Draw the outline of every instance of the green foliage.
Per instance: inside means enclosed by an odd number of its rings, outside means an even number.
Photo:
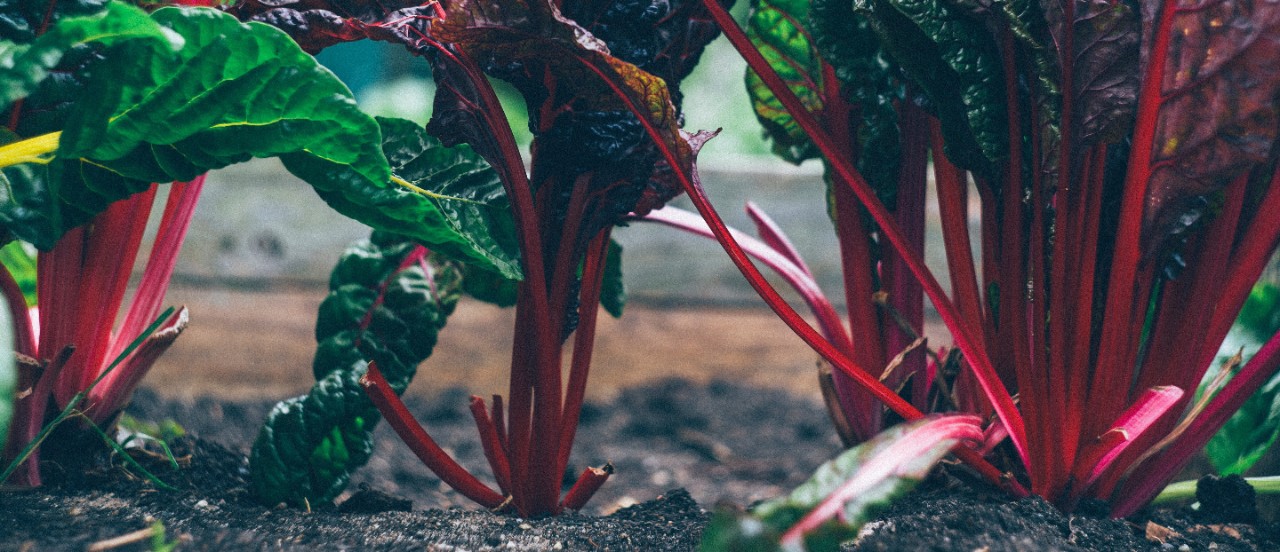
[[[177,538],[169,541],[166,536],[166,530],[162,521],[156,520],[151,526],[152,535],[149,544],[151,552],[171,552],[178,549],[181,540]]]
[[[1280,436],[1280,374],[1273,377],[1247,400],[1206,445],[1205,453],[1213,466],[1221,475],[1243,474],[1265,454]],[[1254,287],[1241,312],[1231,333],[1220,351],[1220,357],[1234,355],[1243,348],[1246,361],[1260,348],[1263,342],[1280,330],[1280,287],[1269,283],[1260,283]],[[1207,376],[1206,383],[1212,379],[1217,370],[1212,370]],[[1205,391],[1203,384],[1200,392]]]
[[[962,440],[981,436],[976,417],[952,416],[927,418],[895,426],[819,467],[811,478],[786,496],[757,504],[749,513],[717,512],[706,529],[699,550],[703,552],[812,551],[838,551],[842,543],[855,536],[860,526],[927,476],[932,467]]]
[[[136,434],[141,434],[158,440],[162,442],[169,442],[186,435],[186,430],[176,421],[171,418],[167,418],[157,422],[138,419],[124,412],[116,423],[117,427]]]
[[[92,43],[104,47],[131,42],[141,42],[148,48],[175,50],[182,46],[182,38],[154,22],[141,10],[120,2],[112,2],[96,14],[63,18],[29,43],[19,43],[9,39],[0,41],[0,110],[8,109],[12,103],[33,93],[58,65],[68,51]]]
[[[14,278],[23,294],[28,307],[35,306],[36,302],[36,265],[34,248],[24,242],[14,241],[0,248],[0,263]]]
[[[606,256],[600,300],[600,304],[603,309],[615,318],[621,318],[626,302],[626,292],[622,276],[622,257],[623,247],[615,241],[611,241]]]
[[[367,461],[372,451],[372,431],[380,416],[358,382],[370,361],[375,361],[394,389],[401,393],[409,385],[419,363],[430,355],[438,334],[459,298],[459,272],[450,265],[426,262],[423,249],[403,237],[376,231],[370,240],[356,243],[342,255],[330,278],[330,293],[319,309],[316,326],[318,345],[312,368],[317,380],[309,394],[281,402],[271,411],[254,444],[250,460],[251,480],[255,495],[266,504],[288,503],[296,506],[329,502],[345,487],[352,473]]]
[[[854,0],[854,10],[868,16],[886,51],[928,98],[930,107],[941,121],[948,156],[956,165],[985,176],[993,175],[994,165],[1008,155],[1005,84],[1000,54],[992,36],[981,22],[972,17],[960,5],[938,0]]]
[[[464,265],[463,290],[468,296],[501,307],[510,307],[515,305],[517,300],[517,282],[505,279],[491,272]],[[621,318],[626,302],[626,291],[622,275],[622,258],[623,246],[616,241],[611,241],[606,256],[600,299],[600,306],[614,318]]]
[[[906,100],[898,67],[890,61],[865,14],[855,12],[850,3],[836,0],[813,0],[809,22],[818,52],[831,66],[840,83],[842,94],[857,115],[846,124],[855,125],[854,138],[858,151],[856,167],[872,186],[883,203],[890,209],[895,209],[902,154],[902,138],[899,126],[898,104]]]
[[[494,270],[507,279],[519,279],[520,274],[516,259],[519,255],[508,199],[498,174],[469,146],[443,147],[438,139],[430,135],[418,124],[402,119],[376,118],[383,136],[382,149],[395,176],[416,188],[413,192],[417,203],[415,223],[432,234],[422,242],[434,251],[486,270]],[[494,259],[501,263],[485,262]]]
[[[164,7],[140,23],[137,10],[112,4],[104,20],[151,30],[151,36],[180,36],[182,47],[174,52],[170,42],[127,40],[100,42],[101,58],[90,63],[59,135],[50,134],[11,144],[3,162],[7,193],[0,195],[0,220],[9,232],[46,250],[68,229],[83,223],[111,203],[146,188],[150,183],[190,179],[206,171],[257,157],[278,156],[289,170],[308,182],[336,210],[374,227],[407,235],[452,256],[516,279],[521,276],[513,254],[447,227],[438,227],[440,206],[431,198],[393,184],[379,123],[359,110],[346,86],[280,30],[260,23],[243,24],[218,10]],[[49,32],[64,51],[75,46],[76,33],[53,31],[81,20],[65,18]],[[47,146],[36,149],[40,160],[21,154],[27,145],[56,143],[56,152]],[[0,84],[26,81],[2,74]],[[32,93],[32,86],[19,86],[20,93]]]
[[[823,109],[823,87],[835,85],[823,81],[822,63],[812,38],[803,24],[809,20],[810,0],[759,0],[754,2],[745,29],[753,44],[811,113]],[[807,159],[818,157],[818,151],[809,138],[770,90],[756,72],[748,68],[746,72],[746,84],[757,118],[765,130],[765,135],[773,141],[773,153],[792,163],[798,164]]]

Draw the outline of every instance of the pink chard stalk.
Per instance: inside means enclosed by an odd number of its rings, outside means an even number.
[[[1006,435],[1017,462],[1006,467],[1033,492],[1069,510],[1083,497],[1108,500],[1116,517],[1131,514],[1152,499],[1246,399],[1280,368],[1280,337],[1275,337],[1201,408],[1191,409],[1190,401],[1245,299],[1280,241],[1280,185],[1276,149],[1280,87],[1280,6],[1268,2],[1215,1],[1192,5],[1169,2],[1012,3],[1005,11],[976,9],[944,1],[862,0],[851,3],[800,0],[758,5],[747,33],[712,1],[706,7],[753,70],[748,79],[759,114],[781,152],[795,160],[819,155],[825,160],[845,274],[849,334],[830,317],[828,304],[811,293],[811,279],[775,229],[760,223],[763,242],[740,247],[691,180],[684,182],[704,220],[759,292],[795,331],[837,369],[836,394],[856,440],[878,430],[876,418],[883,407],[912,420],[925,408],[957,408],[994,417],[988,437]],[[961,357],[947,400],[919,401],[926,395],[898,384],[908,374],[925,387],[936,376],[924,359],[894,366],[892,378],[879,379],[920,326],[921,294],[937,308]],[[947,296],[922,260],[919,223],[925,162],[931,157],[952,290]],[[761,280],[748,255],[762,258],[800,288],[824,330],[819,335]],[[971,255],[967,217],[970,189],[976,189],[981,208],[979,260]],[[691,229],[696,225],[661,211],[650,219]],[[991,471],[972,448],[958,453],[985,474]],[[897,159],[886,175],[884,159]]]
[[[89,223],[71,230],[49,251],[37,254],[37,305],[26,312],[23,298],[9,270],[0,270],[0,287],[9,303],[15,325],[15,351],[20,355],[18,395],[10,438],[4,450],[4,464],[10,464],[39,435],[51,416],[70,406],[82,412],[89,423],[105,425],[121,412],[146,372],[187,326],[188,315],[185,307],[170,315],[148,335],[141,335],[161,313],[162,302],[204,180],[203,175],[190,182],[171,185],[158,230],[141,279],[126,308],[123,320],[116,325],[158,186],[111,205]],[[39,455],[33,451],[10,478],[9,484],[39,486]],[[136,348],[125,350],[140,337],[142,341]]]

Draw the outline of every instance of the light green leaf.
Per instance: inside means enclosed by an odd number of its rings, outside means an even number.
[[[823,85],[832,85],[823,82],[822,63],[812,38],[803,24],[809,20],[809,0],[757,0],[747,21],[745,32],[759,52],[810,112],[820,111],[823,107]],[[798,164],[802,161],[819,156],[816,147],[759,76],[749,67],[746,72],[746,84],[757,118],[765,130],[765,135],[772,140],[774,153],[787,161]]]

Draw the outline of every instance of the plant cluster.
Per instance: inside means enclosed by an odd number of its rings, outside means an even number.
[[[810,328],[764,282],[703,200],[694,202],[756,288],[797,332],[838,369],[833,391],[852,440],[878,431],[881,405],[865,400],[868,393],[898,415],[911,420],[940,405],[994,417],[984,451],[1007,437],[1018,482],[1068,510],[1084,497],[1109,500],[1115,515],[1128,515],[1151,499],[1280,365],[1280,340],[1272,336],[1238,373],[1192,400],[1197,387],[1280,238],[1276,135],[1280,10],[1265,2],[1117,2],[1009,3],[985,7],[942,1],[760,3],[745,34],[724,11],[707,6],[754,71],[748,78],[762,120],[780,152],[795,160],[820,154],[828,167],[832,211],[844,264],[850,333],[820,296],[805,295],[818,314],[822,335]],[[922,261],[923,190],[931,157],[953,293],[947,295]],[[922,296],[929,298],[947,325],[959,356],[937,355],[931,364],[908,339],[919,334]],[[812,280],[778,231],[763,223],[761,250],[785,261],[790,279],[813,291]],[[967,222],[970,189],[980,200],[980,260],[973,259]],[[919,389],[940,378],[948,391],[940,404]],[[989,476],[1000,474],[974,454],[966,459]],[[898,159],[893,169],[878,160]]]
[[[436,144],[422,143],[419,126],[403,120],[376,119],[360,111],[347,87],[281,30],[259,23],[244,23],[216,9],[148,6],[149,13],[121,1],[16,2],[3,8],[0,81],[5,84],[0,104],[8,123],[0,147],[0,166],[5,184],[0,206],[3,240],[22,240],[40,249],[35,262],[36,305],[28,310],[17,263],[0,272],[0,288],[8,302],[18,359],[12,390],[2,400],[13,412],[4,447],[4,479],[15,485],[40,484],[38,448],[47,439],[74,443],[88,430],[113,421],[147,370],[187,323],[186,309],[161,313],[160,306],[206,172],[255,157],[277,157],[339,212],[485,270],[517,278],[516,256],[459,230],[459,225],[486,214],[486,197],[457,197],[427,192],[407,179],[432,175],[433,167],[405,168]],[[158,183],[171,182],[159,230],[139,284],[122,319],[116,324]],[[70,416],[81,420],[80,430],[50,431]],[[452,177],[471,183],[465,171]]]
[[[1015,496],[1034,492],[1069,510],[1085,497],[1111,501],[1113,515],[1128,515],[1147,503],[1280,366],[1280,339],[1270,332],[1251,359],[1194,393],[1280,239],[1280,59],[1280,4],[1256,0],[1212,0],[1194,5],[1166,0],[972,3],[949,0],[788,0],[756,3],[744,32],[718,0],[357,0],[242,0],[213,9],[161,8],[148,13],[118,1],[16,2],[0,21],[0,103],[9,122],[0,150],[6,192],[0,198],[0,231],[40,247],[36,283],[40,322],[32,324],[18,278],[0,273],[20,351],[13,427],[4,458],[20,462],[68,412],[100,425],[115,416],[146,369],[185,323],[185,313],[155,317],[204,172],[255,157],[278,157],[334,208],[380,231],[342,257],[317,324],[316,388],[277,407],[254,448],[254,482],[260,499],[300,504],[331,499],[369,453],[368,433],[381,416],[444,482],[483,506],[534,516],[581,508],[612,471],[591,467],[561,493],[590,367],[597,312],[621,313],[620,250],[609,238],[615,225],[643,219],[715,237],[770,307],[831,367],[825,386],[833,419],[847,444],[872,441],[821,471],[815,483],[757,510],[758,520],[723,520],[715,535],[729,546],[760,546],[755,530],[789,548],[838,543],[874,496],[891,496],[949,451]],[[751,67],[746,84],[776,153],[793,162],[822,158],[845,281],[844,321],[777,224],[752,206],[758,241],[726,228],[698,181],[695,158],[710,134],[682,130],[679,83],[722,29]],[[509,392],[470,404],[496,489],[459,465],[412,418],[398,398],[453,307],[459,291],[516,309]],[[309,55],[337,43],[369,39],[401,45],[430,64],[436,88],[432,118],[425,124],[361,114],[346,88]],[[157,182],[191,182],[171,186],[160,237],[123,325],[112,328]],[[929,171],[936,189],[952,292],[946,293],[922,259]],[[489,77],[510,82],[523,97],[534,142],[526,165]],[[816,315],[815,329],[764,280],[752,256],[784,275]],[[922,335],[927,299],[946,322],[954,347],[930,350]],[[941,410],[968,413],[925,420],[873,440],[894,418],[916,420]],[[680,192],[689,194],[697,215],[660,207]],[[980,207],[977,259],[969,226],[970,194]],[[29,459],[20,483],[38,484],[38,463]],[[891,457],[909,452],[923,459],[899,464]]]

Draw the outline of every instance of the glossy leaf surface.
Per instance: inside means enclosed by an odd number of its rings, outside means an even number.
[[[412,193],[412,210],[416,212],[415,224],[423,229],[414,236],[434,251],[485,270],[494,271],[508,279],[519,280],[519,254],[507,196],[497,173],[467,145],[446,148],[418,124],[402,119],[377,118],[383,137],[383,150],[394,176],[407,182],[418,190],[407,189]],[[397,193],[395,197],[405,202],[407,211],[411,202]]]
[[[926,95],[942,124],[948,156],[956,165],[983,175],[993,175],[994,165],[1008,155],[1008,143],[1003,70],[994,39],[984,25],[965,13],[963,8],[943,0],[854,0],[855,10],[867,14],[891,58]]]
[[[1193,6],[1170,2],[1171,13],[1160,12],[1151,3],[1143,14],[1143,27],[1151,30],[1143,37],[1142,58],[1147,71],[1155,71],[1162,61],[1163,71],[1153,75],[1155,87],[1143,101],[1142,109],[1157,109],[1153,136],[1136,136],[1134,140],[1151,140],[1151,159],[1141,159],[1150,175],[1144,220],[1144,251],[1151,252],[1163,246],[1168,234],[1188,225],[1185,215],[1195,210],[1204,195],[1222,190],[1236,176],[1255,167],[1270,165],[1280,123],[1280,64],[1276,64],[1275,53],[1280,50],[1280,5],[1274,2],[1214,0]],[[1163,32],[1171,35],[1163,51],[1155,37]]]
[[[61,61],[69,50],[91,43],[104,47],[135,40],[153,42],[150,46],[162,49],[178,49],[183,40],[151,20],[144,11],[120,2],[111,2],[103,11],[90,15],[63,18],[49,27],[48,31],[28,43],[15,42],[10,37],[0,41],[0,110],[8,109],[12,102],[30,95]]]
[[[177,55],[129,43],[108,50],[106,57],[95,65],[82,101],[75,105],[60,140],[55,160],[46,165],[24,164],[5,168],[10,192],[0,213],[12,233],[46,248],[67,229],[82,223],[111,203],[145,188],[150,181],[186,180],[203,172],[256,157],[279,156],[289,170],[313,185],[321,197],[338,211],[370,225],[410,236],[453,256],[513,278],[519,278],[513,255],[505,254],[498,245],[458,234],[457,228],[438,225],[468,218],[441,216],[438,201],[392,183],[379,123],[358,110],[347,87],[280,31],[259,23],[243,24],[217,10],[165,8],[151,15],[158,24],[186,39]],[[470,224],[467,230],[485,230],[484,225]]]
[[[412,242],[387,233],[375,232],[370,240],[356,243],[343,254],[331,276],[330,292],[319,309],[316,326],[318,345],[312,368],[317,380],[309,394],[281,402],[271,411],[254,444],[250,460],[253,491],[264,504],[288,503],[297,506],[329,502],[344,489],[352,473],[367,461],[372,451],[372,431],[380,417],[359,383],[369,360],[376,361],[394,390],[401,393],[415,374],[417,365],[430,355],[438,335],[459,296],[459,273],[451,266],[431,263],[421,256],[426,252]]]

